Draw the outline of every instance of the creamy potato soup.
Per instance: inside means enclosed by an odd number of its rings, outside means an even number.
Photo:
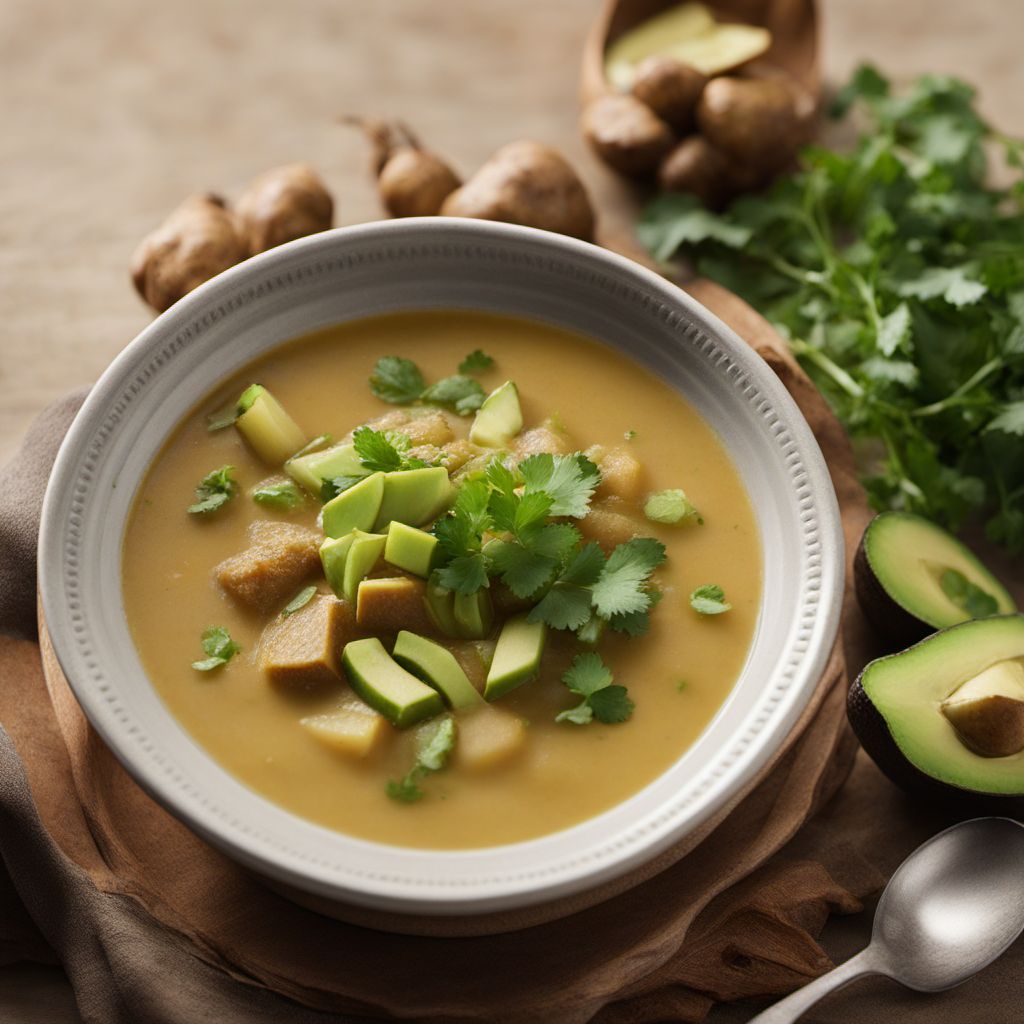
[[[425,849],[483,847],[529,839],[591,818],[637,792],[685,753],[723,703],[744,665],[759,610],[761,562],[754,512],[718,437],[677,393],[630,360],[586,338],[535,322],[463,311],[407,312],[329,328],[286,344],[248,367],[193,411],[163,448],[141,485],[128,523],[123,552],[123,593],[128,620],[144,666],[163,700],[191,736],[241,782],[297,815],[364,839]]]

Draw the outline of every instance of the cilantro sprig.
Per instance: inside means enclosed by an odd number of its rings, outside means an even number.
[[[493,360],[477,349],[464,359],[459,368],[459,373],[442,379],[428,386],[421,370],[413,360],[395,356],[385,356],[378,360],[370,377],[371,390],[376,397],[393,404],[406,405],[418,402],[447,408],[461,415],[469,415],[482,405],[486,394],[481,384],[468,374],[489,368]]]
[[[556,714],[556,722],[566,721],[579,725],[588,724],[595,719],[606,724],[616,724],[624,722],[631,717],[635,706],[623,685],[613,685],[613,674],[596,652],[584,652],[575,657],[570,667],[562,676],[562,681],[570,691],[582,698],[578,705]]]
[[[971,514],[985,512],[988,538],[1014,552],[1024,551],[1024,235],[1024,143],[997,133],[976,111],[974,89],[955,78],[926,74],[898,93],[874,68],[862,67],[839,96],[835,112],[842,117],[855,103],[867,122],[858,143],[850,151],[808,148],[797,173],[781,178],[768,193],[742,197],[720,215],[702,208],[691,195],[661,195],[646,208],[637,231],[655,257],[666,260],[682,247],[700,271],[745,298],[777,327],[853,436],[869,440],[881,458],[863,460],[862,473],[874,506],[912,510],[955,529]],[[1002,151],[1010,183],[1001,189],[986,184],[988,150]]]
[[[251,491],[252,500],[260,505],[280,511],[290,511],[304,502],[304,495],[292,481],[271,481],[259,485]]]
[[[385,793],[392,799],[401,803],[416,803],[426,795],[419,784],[427,775],[442,770],[446,765],[455,746],[456,728],[454,717],[448,715],[432,722],[421,728],[416,738],[416,758],[413,765],[401,780],[388,780]]]
[[[493,357],[483,352],[481,349],[477,348],[466,356],[459,364],[458,369],[460,374],[466,374],[486,371],[493,368],[495,361]]]
[[[235,655],[241,651],[241,647],[231,639],[229,632],[225,627],[209,627],[202,633],[201,644],[207,658],[192,662],[192,668],[197,671],[206,672],[220,668],[228,663]]]
[[[706,584],[698,587],[690,594],[690,606],[701,615],[719,615],[731,610],[732,606],[726,599],[724,589],[716,584]]]
[[[234,466],[226,465],[205,475],[195,490],[196,501],[186,509],[189,514],[207,515],[219,509],[235,496],[239,487],[233,476]]]

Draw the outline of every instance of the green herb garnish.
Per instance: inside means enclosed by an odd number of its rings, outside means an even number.
[[[746,299],[778,328],[853,436],[877,441],[881,460],[865,467],[865,481],[874,507],[908,509],[955,529],[974,511],[986,510],[988,538],[1014,552],[1024,551],[1024,232],[1024,143],[1000,135],[977,114],[972,87],[953,78],[926,74],[898,94],[874,68],[863,67],[839,96],[838,115],[857,102],[867,115],[866,130],[850,153],[811,147],[802,154],[802,170],[779,180],[768,193],[741,197],[722,215],[706,211],[691,196],[662,195],[646,208],[638,229],[643,242],[661,260],[683,247],[702,272]],[[1012,182],[1006,189],[987,186],[986,148],[1002,149]]]
[[[556,715],[556,722],[567,721],[583,726],[595,719],[606,724],[618,724],[631,718],[635,705],[628,696],[626,688],[620,685],[612,685],[613,674],[596,652],[584,652],[575,657],[570,668],[562,675],[562,681],[570,691],[584,698],[579,704]]]
[[[196,670],[205,672],[217,669],[228,663],[242,649],[231,638],[227,629],[223,627],[210,627],[203,632],[201,639],[202,647],[207,656],[205,659],[193,662],[191,667]]]
[[[477,380],[461,374],[442,379],[424,390],[420,398],[426,403],[449,408],[461,415],[467,415],[480,407],[487,394]]]
[[[483,372],[492,368],[495,361],[492,357],[478,348],[465,357],[459,364],[458,369],[460,374],[465,374],[479,372]]]
[[[630,429],[625,431],[623,436],[626,441],[632,441],[638,436],[638,432],[634,429]]]
[[[389,780],[385,789],[390,799],[405,803],[417,802],[426,795],[419,784],[425,776],[444,768],[455,745],[456,729],[454,718],[449,715],[428,724],[421,729],[416,738],[417,754],[413,766],[401,780]]]
[[[994,615],[998,612],[999,608],[997,599],[970,580],[956,569],[945,569],[939,579],[941,589],[950,600],[973,618],[982,618]]]
[[[286,618],[298,611],[310,602],[317,593],[317,587],[314,585],[309,585],[303,589],[282,609],[281,618]]]
[[[375,430],[367,426],[361,426],[353,434],[352,444],[362,464],[370,472],[390,472],[429,467],[431,463],[416,457],[411,457],[407,453],[411,447],[411,441],[409,437],[401,433],[389,431],[385,432]]]
[[[716,584],[706,584],[696,588],[690,595],[690,603],[692,608],[699,613],[705,615],[717,615],[729,611],[732,606],[725,599],[725,594],[723,588]]]
[[[649,494],[644,506],[644,516],[652,521],[670,525],[693,522],[703,526],[703,519],[695,507],[689,500],[681,488],[665,490]]]
[[[208,514],[217,510],[232,498],[237,492],[237,484],[232,475],[235,467],[226,465],[206,475],[194,491],[197,501],[188,507],[187,512],[191,514]]]
[[[333,439],[329,433],[323,433],[314,438],[293,454],[290,458],[294,459],[323,450],[331,444]]]
[[[303,495],[296,485],[290,481],[278,481],[257,486],[251,493],[252,499],[258,504],[278,510],[292,510],[305,501]]]
[[[370,379],[371,390],[376,397],[393,404],[409,404],[419,399],[426,387],[425,381],[419,367],[411,360],[394,356],[386,356],[377,361]]]

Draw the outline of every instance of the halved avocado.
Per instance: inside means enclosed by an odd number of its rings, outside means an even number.
[[[1018,614],[967,621],[936,633],[907,650],[875,660],[865,668],[848,694],[848,716],[865,750],[896,784],[916,795],[1019,815],[1024,811],[1024,617]]]
[[[967,620],[1015,612],[1018,608],[1009,592],[969,549],[950,533],[923,517],[907,512],[885,512],[875,517],[865,531],[854,562],[856,592],[861,609],[879,634],[902,647],[939,630]]]

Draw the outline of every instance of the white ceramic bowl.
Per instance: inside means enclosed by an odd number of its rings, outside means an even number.
[[[40,552],[40,580],[46,620],[59,661],[89,720],[139,784],[196,832],[269,880],[321,900],[379,911],[424,915],[469,915],[533,906],[587,890],[645,864],[700,824],[760,771],[805,707],[835,638],[842,587],[843,551],[836,501],[819,448],[793,401],[763,361],[718,320],[666,280],[601,248],[545,232],[480,221],[429,218],[374,223],[311,236],[255,257],[202,286],[156,320],[122,352],[93,389],[61,448],[45,499]],[[121,539],[134,494],[151,460],[186,413],[221,380],[280,342],[326,325],[396,310],[458,307],[515,314],[568,327],[626,353],[674,386],[718,432],[741,474],[756,512],[765,564],[762,608],[751,652],[731,695],[695,744],[663,775],[627,801],[577,826],[524,843],[465,851],[419,851],[354,839],[296,817],[247,788],[215,763],[180,727],[147,680],[126,625],[120,579]]]

